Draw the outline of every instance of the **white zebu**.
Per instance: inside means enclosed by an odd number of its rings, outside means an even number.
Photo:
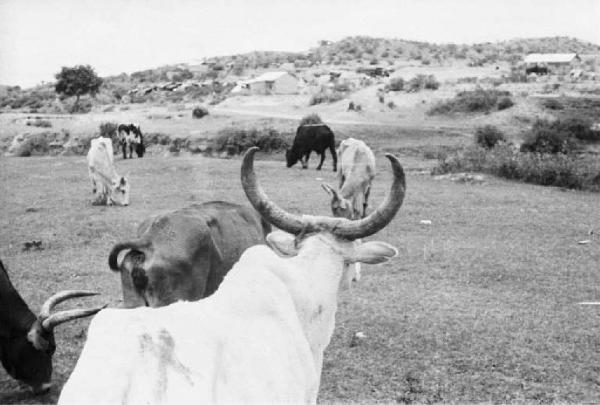
[[[363,141],[352,138],[348,138],[341,142],[338,151],[338,157],[340,161],[340,168],[338,172],[339,186],[339,192],[324,183],[323,188],[332,195],[331,207],[334,216],[352,219],[357,219],[362,218],[366,215],[366,211],[371,185],[376,173],[375,157],[372,151]]]
[[[160,308],[112,309],[103,311],[91,322],[87,341],[76,366],[61,394],[58,404],[125,404],[160,403],[166,404],[213,403],[316,403],[324,353],[334,329],[338,289],[347,282],[349,264],[354,262],[381,263],[398,254],[392,245],[381,242],[355,243],[355,239],[376,233],[390,222],[402,203],[405,190],[404,172],[395,157],[388,155],[395,174],[390,193],[382,205],[370,216],[358,221],[327,217],[298,216],[287,213],[271,202],[257,183],[253,167],[253,156],[257,148],[253,148],[245,155],[242,167],[242,184],[250,201],[266,220],[283,230],[270,233],[266,239],[273,250],[261,245],[247,249],[212,296],[195,302],[181,302]]]
[[[127,206],[129,203],[129,197],[130,185],[126,177],[118,175],[114,167],[113,148],[111,138],[100,137],[92,139],[90,149],[87,155],[89,177],[92,183],[93,192],[97,197],[93,204],[120,205]]]
[[[338,172],[339,186],[339,192],[327,184],[322,185],[325,190],[332,196],[331,205],[331,209],[334,216],[350,219],[356,219],[363,218],[366,214],[371,185],[376,173],[376,168],[375,157],[372,151],[363,141],[352,138],[348,138],[341,142],[337,152],[340,163],[340,167]],[[356,263],[353,277],[353,281],[359,281],[361,277],[361,263]]]

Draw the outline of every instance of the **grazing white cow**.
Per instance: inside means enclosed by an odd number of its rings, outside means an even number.
[[[390,222],[401,205],[405,191],[404,172],[396,158],[388,154],[394,171],[394,181],[388,197],[372,215],[357,221],[328,217],[301,216],[287,213],[270,201],[257,182],[253,167],[253,156],[258,148],[252,148],[245,154],[242,169],[242,183],[248,199],[264,218],[283,230],[270,233],[266,240],[273,250],[261,244],[247,249],[212,296],[195,302],[180,302],[159,308],[112,309],[101,311],[90,324],[87,341],[75,368],[60,395],[59,404],[106,404],[273,403],[316,403],[320,380],[324,350],[329,343],[334,329],[338,289],[348,281],[349,265],[354,262],[377,263],[385,262],[397,254],[395,247],[383,242],[356,243],[355,239],[376,233]]]
[[[363,141],[352,138],[348,138],[341,142],[338,151],[338,156],[340,160],[340,170],[338,171],[339,187],[339,192],[324,183],[323,188],[332,195],[331,207],[334,216],[352,219],[357,219],[362,218],[366,215],[366,211],[371,185],[376,173],[375,157],[372,151]]]
[[[327,184],[322,185],[325,190],[332,196],[331,205],[332,212],[334,216],[352,219],[362,218],[366,215],[366,211],[371,185],[376,173],[375,157],[372,151],[363,141],[352,138],[348,138],[341,142],[338,151],[338,156],[340,160],[340,170],[338,171],[339,187],[339,192]],[[352,281],[359,281],[361,277],[361,263],[356,263]]]
[[[99,137],[92,140],[87,156],[89,176],[92,183],[93,192],[97,197],[93,204],[98,205],[114,205],[112,204],[127,206],[129,203],[129,197],[130,185],[126,177],[118,175],[114,167],[112,142],[110,138]]]

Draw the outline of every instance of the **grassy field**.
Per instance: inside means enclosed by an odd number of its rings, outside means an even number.
[[[598,195],[508,182],[491,178],[484,185],[464,185],[422,174],[429,164],[414,155],[400,158],[408,172],[408,190],[404,206],[391,224],[373,238],[398,246],[401,255],[388,264],[366,267],[361,281],[350,291],[341,294],[335,334],[325,356],[320,402],[553,402],[600,402],[600,310],[576,305],[578,301],[600,299],[600,240],[597,236],[588,245],[576,242],[591,238],[589,230],[600,231]],[[113,243],[133,235],[138,224],[147,216],[196,202],[218,199],[240,202],[246,201],[239,183],[239,159],[223,160],[194,156],[174,158],[153,157],[115,162],[119,173],[129,173],[133,184],[131,206],[123,208],[91,206],[92,196],[84,157],[0,158],[1,210],[0,254],[16,287],[35,311],[49,294],[68,288],[91,288],[103,294],[74,305],[105,303],[120,305],[120,279],[107,268],[107,254]],[[293,212],[328,214],[328,198],[319,185],[322,180],[335,184],[329,156],[321,173],[314,170],[317,157],[313,156],[310,170],[285,169],[280,156],[264,156],[255,166],[267,193],[282,206]],[[0,403],[54,403],[83,346],[88,320],[66,324],[58,328],[53,390],[42,397],[33,397],[0,369]],[[391,179],[388,163],[378,152],[379,172],[371,195],[373,203],[381,202]],[[43,251],[22,251],[24,242],[42,239]],[[367,338],[352,346],[351,337],[360,330]],[[419,223],[424,218],[432,221],[431,226]],[[376,149],[386,149],[384,140]]]

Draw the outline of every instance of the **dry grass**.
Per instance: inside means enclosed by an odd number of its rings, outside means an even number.
[[[408,172],[408,197],[397,219],[375,237],[398,246],[401,253],[392,263],[365,269],[359,285],[341,295],[336,330],[325,357],[320,400],[326,402],[575,402],[600,402],[600,353],[597,336],[600,331],[600,318],[596,309],[577,307],[577,301],[600,299],[600,239],[581,246],[576,241],[590,238],[589,229],[600,230],[598,195],[492,180],[480,187],[433,180],[430,176],[413,174],[423,169],[421,160],[402,158]],[[132,174],[132,204],[125,208],[91,206],[92,196],[84,157],[0,159],[0,181],[5,191],[0,194],[0,256],[8,267],[13,282],[33,309],[38,307],[48,295],[60,289],[85,287],[99,290],[103,295],[90,301],[118,305],[120,298],[119,278],[107,269],[107,253],[115,241],[132,236],[138,223],[149,215],[184,206],[192,202],[219,199],[245,201],[239,182],[239,159],[220,160],[195,157],[116,160],[117,171]],[[283,163],[268,156],[255,165],[268,194],[290,211],[326,215],[329,200],[318,184],[322,181],[336,183],[333,171],[285,169]],[[0,403],[54,403],[84,344],[88,320],[61,326],[57,331],[58,350],[55,356],[55,388],[47,395],[33,398],[0,369]],[[389,166],[378,152],[380,173],[375,179],[372,202],[381,202],[390,180]],[[375,134],[376,149],[400,148],[406,133]],[[41,238],[45,250],[22,252],[23,242]],[[368,338],[350,348],[350,337],[361,330]],[[421,219],[430,219],[433,225],[420,225]]]

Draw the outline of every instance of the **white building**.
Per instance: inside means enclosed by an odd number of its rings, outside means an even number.
[[[255,78],[241,82],[232,90],[233,93],[254,94],[261,94],[265,95],[272,94],[297,94],[299,91],[299,79],[294,75],[284,71],[278,72],[267,72]]]
[[[527,68],[536,66],[549,68],[549,73],[560,74],[568,74],[570,70],[579,66],[581,62],[581,58],[575,53],[538,54],[534,53],[526,56],[524,60]]]

